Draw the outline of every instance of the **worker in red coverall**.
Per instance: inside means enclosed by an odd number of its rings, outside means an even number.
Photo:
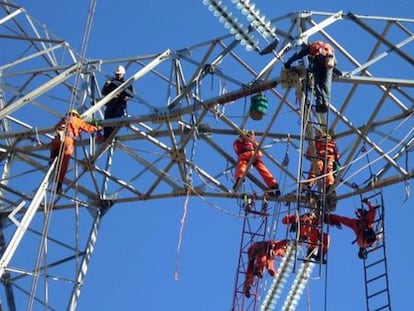
[[[283,257],[285,253],[286,246],[289,240],[274,241],[276,240],[271,240],[269,241],[264,241],[256,242],[251,245],[248,250],[248,263],[246,273],[246,277],[244,285],[244,293],[247,298],[251,297],[250,296],[250,290],[253,285],[254,280],[254,276],[261,278],[263,277],[264,269],[266,268],[271,276],[274,277],[276,273],[274,266],[274,260],[276,256]]]
[[[254,131],[245,131],[244,135],[239,135],[239,137],[234,141],[233,146],[234,150],[238,157],[238,162],[235,174],[235,179],[236,181],[233,187],[234,190],[245,173],[248,168],[248,164],[253,157],[253,161],[251,162],[263,179],[267,186],[270,191],[270,195],[276,196],[280,196],[281,192],[280,193],[279,185],[271,173],[264,164],[262,160],[262,152],[258,148],[258,143],[255,138]]]
[[[329,44],[321,41],[317,41],[303,46],[302,49],[290,57],[284,65],[286,69],[290,69],[291,63],[308,55],[309,63],[309,71],[312,72],[315,82],[315,88],[316,104],[315,111],[318,113],[326,113],[331,102],[331,89],[333,72],[336,64],[333,47]],[[334,72],[340,72],[338,69]]]
[[[326,254],[328,250],[330,241],[329,235],[327,233],[323,233],[322,238],[322,253],[319,248],[319,243],[321,236],[321,232],[319,228],[320,222],[320,217],[314,212],[310,212],[312,213],[307,213],[300,216],[292,215],[288,215],[282,218],[282,224],[291,224],[292,226],[291,231],[296,232],[299,236],[299,241],[303,242],[307,244],[307,259],[313,259],[317,261],[322,261],[323,264],[326,264]]]
[[[377,207],[372,205],[368,199],[363,199],[362,202],[368,205],[369,210],[367,211],[366,209],[360,208],[355,211],[357,218],[350,218],[333,214],[328,215],[326,221],[327,224],[336,226],[339,228],[344,225],[352,229],[356,236],[356,240],[352,243],[356,242],[359,247],[358,257],[362,259],[367,259],[367,248],[377,241],[377,236],[373,228],[373,223],[375,219]]]
[[[310,145],[308,148],[306,154],[307,159],[312,161],[314,157],[311,157],[316,155],[317,167],[321,175],[326,175],[325,180],[327,189],[331,188],[335,183],[334,172],[334,168],[335,162],[338,163],[340,156],[336,143],[332,139],[331,135],[327,134],[315,135],[315,155],[312,155],[312,149]],[[312,164],[310,172],[308,187],[312,187],[315,182],[314,178],[316,177],[315,171]],[[327,166],[325,170],[325,154],[326,156],[326,160]]]
[[[74,151],[75,140],[79,135],[81,131],[89,133],[98,131],[100,128],[92,125],[82,120],[80,114],[75,110],[71,110],[66,117],[62,118],[55,126],[55,136],[51,144],[50,155],[50,159],[49,163],[52,163],[55,158],[61,153],[61,157],[57,163],[58,175],[56,192],[61,193],[63,192],[62,187],[69,163],[70,158]]]

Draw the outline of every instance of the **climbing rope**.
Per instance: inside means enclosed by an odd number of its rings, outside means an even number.
[[[35,299],[34,295],[37,291],[36,289],[40,275],[41,263],[45,260],[45,256],[47,256],[47,239],[54,202],[56,194],[57,193],[53,192],[51,198],[48,203],[47,197],[45,195],[44,210],[44,221],[42,231],[42,237],[40,241],[40,245],[38,251],[37,258],[34,270],[35,274],[32,283],[32,288],[28,304],[28,309],[31,310]],[[86,25],[82,42],[80,58],[80,63],[82,64],[85,58],[86,53],[86,49],[91,31],[92,22],[96,6],[96,0],[91,0],[88,13]],[[75,83],[69,104],[68,111],[73,109],[76,96],[75,92],[79,89],[80,80],[80,74],[83,66],[78,66],[77,73],[75,79]],[[55,181],[60,172],[63,159],[63,151],[64,147],[62,143],[58,154],[59,160],[55,168],[53,179]],[[46,274],[48,272],[41,270]]]

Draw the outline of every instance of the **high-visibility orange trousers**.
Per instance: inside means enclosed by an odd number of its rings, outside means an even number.
[[[327,161],[327,168],[325,171],[324,166],[324,161],[323,159],[319,159],[318,161],[317,159],[317,166],[319,171],[321,175],[325,175],[326,173],[325,182],[326,180],[326,185],[329,186],[333,185],[335,183],[335,179],[333,173],[333,161],[329,159]],[[310,179],[316,178],[316,174],[314,170],[312,165],[309,176],[309,180]],[[310,180],[309,185],[312,186],[315,182],[315,180]]]
[[[74,151],[74,139],[69,137],[65,137],[65,139],[63,143],[61,142],[59,138],[56,138],[52,140],[51,149],[51,153],[59,154],[60,149],[62,145],[63,144],[63,146],[62,157],[58,159],[57,166],[56,166],[58,170],[58,180],[56,180],[60,183],[63,183],[68,167],[70,159]]]
[[[276,185],[276,181],[271,173],[264,164],[261,158],[256,156],[256,158],[254,162],[253,160],[253,165],[258,172],[261,176],[268,187],[271,188]],[[246,171],[247,169],[247,165],[250,159],[253,155],[255,151],[248,151],[238,155],[239,157],[238,164],[236,169],[235,176],[236,180],[242,177]]]

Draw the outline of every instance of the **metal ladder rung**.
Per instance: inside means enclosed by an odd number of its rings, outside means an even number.
[[[254,236],[260,237],[264,237],[266,235],[262,234],[259,234],[254,231],[252,231],[248,230],[250,231],[245,231],[243,232]]]
[[[378,295],[387,291],[388,289],[386,288],[382,290],[368,296],[367,298],[369,299],[374,297]]]
[[[380,275],[371,279],[366,281],[366,283],[369,283],[375,280],[377,280],[381,278],[386,276],[388,274],[384,273]]]
[[[320,241],[315,242],[307,241],[305,241],[301,242],[305,245],[309,245],[314,247],[318,247],[322,246],[323,243]]]
[[[323,226],[320,224],[313,224],[299,223],[300,226],[314,228],[320,228]]]
[[[380,263],[385,262],[385,259],[381,259],[377,261],[366,266],[364,267],[366,268],[370,268]]]
[[[366,252],[370,253],[381,248],[384,248],[384,245],[382,244],[378,246],[373,248],[371,248]]]
[[[372,311],[378,311],[383,310],[387,308],[390,310],[390,304],[387,304],[383,306]]]
[[[317,154],[316,155],[308,154],[310,155],[306,155],[306,157],[310,158],[311,159],[318,159],[322,160],[326,157],[321,156]],[[308,173],[310,172],[305,172]],[[305,153],[304,155],[305,156]]]
[[[326,123],[313,121],[308,121],[308,124],[313,125],[319,125],[320,127],[324,127],[325,129],[325,131],[328,127]]]

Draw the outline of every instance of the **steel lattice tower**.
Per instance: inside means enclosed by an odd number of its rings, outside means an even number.
[[[342,12],[299,12],[285,15],[271,20],[280,42],[272,50],[263,52],[272,42],[261,39],[256,50],[248,51],[231,35],[226,35],[182,49],[120,59],[81,59],[68,42],[52,36],[46,27],[34,21],[24,9],[3,1],[0,19],[0,38],[14,53],[6,53],[0,65],[1,111],[0,154],[2,173],[0,188],[3,253],[0,264],[5,294],[2,303],[12,310],[19,310],[25,306],[42,304],[52,310],[71,310],[75,308],[94,247],[102,218],[113,205],[140,201],[165,199],[174,197],[199,196],[211,201],[234,200],[240,194],[232,192],[227,173],[235,167],[236,159],[231,146],[235,136],[245,128],[254,128],[263,148],[264,155],[271,171],[280,171],[284,178],[284,194],[277,201],[293,200],[287,194],[297,190],[297,166],[284,167],[282,158],[273,156],[270,147],[281,142],[289,142],[295,151],[300,149],[300,109],[293,90],[280,87],[281,60],[288,47],[292,49],[302,33],[328,41],[335,49],[343,75],[334,79],[334,93],[328,121],[329,128],[335,132],[337,143],[347,148],[342,158],[337,188],[339,200],[406,181],[413,177],[413,155],[408,152],[413,146],[414,81],[410,79],[413,57],[414,20],[356,15]],[[93,137],[86,136],[78,143],[64,186],[66,196],[57,196],[51,191],[53,171],[49,171],[49,149],[54,123],[73,106],[89,120],[103,118],[103,106],[111,97],[101,98],[99,81],[105,81],[116,63],[123,63],[131,74],[128,83],[148,83],[152,89],[141,90],[133,100],[143,105],[141,111],[129,110],[129,117],[104,122],[120,127],[113,144],[98,144]],[[269,102],[267,116],[258,122],[249,118],[248,107],[251,96],[258,93],[265,94]],[[345,28],[365,39],[365,55],[357,51],[350,38],[341,38],[335,34]],[[267,187],[252,174],[247,174],[248,182],[260,193]],[[361,159],[367,154],[375,160],[369,170]],[[290,152],[290,163],[299,163],[300,153]],[[54,301],[56,291],[68,299]],[[21,236],[16,245],[10,243],[18,232]],[[59,230],[63,220],[70,233]],[[212,167],[211,163],[227,163],[227,171],[221,164]],[[31,218],[25,218],[30,210],[34,212]]]

